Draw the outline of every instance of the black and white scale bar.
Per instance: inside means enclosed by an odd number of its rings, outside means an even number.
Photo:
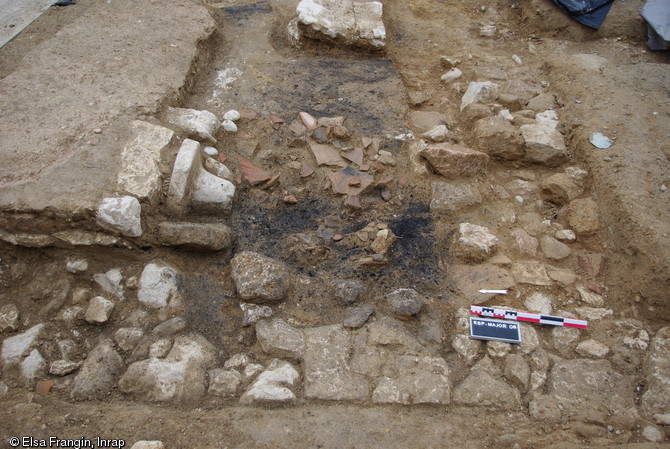
[[[501,320],[474,317],[470,317],[470,334],[471,338],[483,340],[497,340],[512,343],[521,343],[520,325],[519,324]]]
[[[549,325],[579,328],[586,329],[588,325],[588,321],[575,319],[558,317],[549,315],[537,314],[517,311],[498,309],[489,307],[477,306],[471,305],[470,312],[472,314],[487,317],[499,318],[513,320],[531,322]]]

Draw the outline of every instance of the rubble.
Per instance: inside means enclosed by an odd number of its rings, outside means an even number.
[[[105,229],[116,232],[128,237],[138,237],[142,235],[141,218],[141,206],[138,200],[130,195],[116,198],[104,198],[98,208],[96,218],[98,224]]]
[[[181,299],[180,294],[180,274],[173,268],[159,261],[146,265],[140,277],[139,283],[139,287],[137,295],[138,301],[150,307],[157,308],[165,307],[169,306],[173,307],[177,305]]]
[[[399,318],[404,319],[412,317],[418,314],[425,305],[425,299],[417,292],[413,289],[402,288],[389,293],[384,297],[384,301],[388,303],[391,309]]]
[[[163,359],[151,358],[136,362],[130,365],[119,381],[119,389],[124,393],[137,395],[147,400],[163,402],[168,401],[193,402],[204,395],[206,388],[206,371],[216,363],[216,348],[199,334],[194,334],[177,337],[168,355]]]
[[[73,385],[71,391],[71,395],[73,399],[91,399],[95,398],[100,399],[110,393],[116,385],[116,381],[122,370],[124,365],[123,360],[113,347],[112,341],[108,339],[104,339],[89,353],[74,379]]]
[[[217,141],[215,137],[221,125],[219,119],[212,113],[208,111],[202,111],[191,109],[169,107],[165,115],[164,119],[167,124],[173,126],[188,137],[206,142],[214,145]]]
[[[299,378],[299,374],[293,366],[286,362],[274,359],[265,371],[261,373],[245,393],[241,397],[240,402],[245,403],[259,402],[262,403],[283,403],[295,401],[297,399],[295,394],[291,389]]]
[[[433,169],[442,175],[450,179],[457,177],[470,177],[485,172],[489,159],[486,154],[457,145],[445,144],[429,144],[420,154],[427,159]]]
[[[469,223],[461,223],[458,230],[454,235],[451,247],[451,254],[462,261],[475,263],[482,262],[491,256],[497,250],[498,242],[498,238],[489,232],[487,227],[480,226]]]
[[[244,300],[257,303],[274,302],[282,301],[286,296],[289,284],[289,274],[287,268],[280,262],[260,254],[248,251],[244,251],[235,255],[231,261],[232,275],[239,297]]]

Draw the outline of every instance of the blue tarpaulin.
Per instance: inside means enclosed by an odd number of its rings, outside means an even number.
[[[641,12],[642,17],[647,21],[648,27],[648,40],[647,44],[650,49],[655,50],[664,50],[670,48],[670,0],[648,0]]]
[[[583,24],[592,28],[597,29],[602,25],[614,1],[615,0],[552,0],[556,5],[572,18]]]

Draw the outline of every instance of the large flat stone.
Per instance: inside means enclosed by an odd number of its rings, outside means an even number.
[[[166,151],[173,139],[174,132],[166,128],[141,121],[133,121],[131,125],[133,136],[124,148],[121,157],[121,168],[117,177],[118,189],[141,200],[152,199],[160,192],[161,184],[161,174],[160,165]]]
[[[0,156],[3,162],[0,172],[0,210],[8,212],[0,216],[0,226],[9,231],[36,232],[38,226],[48,224],[53,232],[61,231],[83,220],[89,220],[101,199],[115,193],[121,166],[121,152],[133,139],[132,119],[140,114],[153,115],[176,96],[189,77],[193,61],[198,57],[203,42],[214,32],[215,23],[204,6],[188,3],[177,3],[170,7],[147,0],[129,3],[105,2],[93,5],[79,17],[42,42],[22,59],[13,72],[0,80]],[[19,220],[9,212],[29,212],[24,219]],[[52,214],[48,217],[43,212],[48,209]],[[178,20],[180,27],[172,26]]]
[[[631,425],[637,415],[637,409],[635,403],[635,385],[634,378],[624,376],[614,370],[610,362],[606,360],[573,359],[556,362],[550,371],[549,386],[549,394],[556,399],[562,408],[564,413],[568,415],[579,415],[589,411],[602,413],[606,416],[610,415],[621,424]]]
[[[304,368],[305,372],[304,387],[304,394],[306,398],[328,400],[365,400],[369,395],[369,385],[365,377],[350,370],[349,365],[349,355],[352,349],[352,343],[351,334],[340,325],[332,325],[305,329],[306,347],[304,357]]]
[[[382,17],[383,4],[375,1],[337,0],[301,0],[296,9],[298,16],[298,26],[304,35],[311,38],[339,45],[372,50],[384,49],[386,33]]]

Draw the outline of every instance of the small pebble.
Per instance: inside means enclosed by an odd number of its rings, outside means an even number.
[[[204,152],[208,155],[214,157],[218,156],[219,153],[217,149],[209,146],[204,148]]]
[[[522,61],[520,57],[518,55],[514,54],[513,56],[512,54],[512,58],[517,65],[522,65]]]
[[[234,122],[237,121],[241,118],[241,114],[236,110],[229,110],[223,115],[224,121],[229,120]]]
[[[661,191],[663,192],[667,191],[667,186],[664,184],[662,184],[660,188]]]
[[[222,124],[222,128],[223,127],[225,131],[232,133],[237,132],[238,129],[236,125],[233,121],[229,120],[224,120]]]
[[[453,81],[461,77],[462,75],[462,71],[457,68],[452,68],[452,69],[448,71],[448,72],[441,76],[441,80],[448,83]]]
[[[96,128],[95,130],[94,128],[94,133],[96,134],[100,134],[102,133],[102,129],[98,128]]]
[[[603,161],[607,162],[611,162],[612,160],[612,158],[608,156],[606,157],[605,158],[604,156]]]
[[[523,197],[519,196],[515,196],[515,199],[517,203],[522,204],[523,204],[524,201]]]

